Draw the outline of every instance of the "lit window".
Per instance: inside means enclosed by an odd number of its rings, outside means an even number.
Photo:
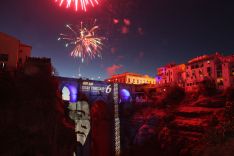
[[[6,68],[6,63],[2,62],[0,62],[0,69],[2,69]]]

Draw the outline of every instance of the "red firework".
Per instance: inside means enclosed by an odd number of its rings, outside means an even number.
[[[55,2],[59,3],[60,7],[61,6],[65,5],[66,7],[67,8],[74,7],[76,11],[81,10],[86,11],[88,6],[92,5],[90,6],[94,7],[99,4],[99,1],[97,0],[55,0]]]

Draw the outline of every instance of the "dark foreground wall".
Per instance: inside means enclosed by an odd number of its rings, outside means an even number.
[[[63,103],[59,93],[57,80],[52,77],[53,76],[47,75],[27,76],[21,73],[16,73],[12,74],[6,73],[1,73],[0,78],[0,148],[0,155],[4,156],[19,155],[45,155],[51,156],[55,155],[58,156],[71,155],[75,148],[75,142],[73,128],[71,122],[65,117],[64,112]]]

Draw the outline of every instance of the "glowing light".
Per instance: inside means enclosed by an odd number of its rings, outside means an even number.
[[[162,79],[162,77],[160,76],[156,76],[156,82],[160,82]]]
[[[83,63],[86,57],[88,57],[92,59],[97,57],[101,58],[102,57],[101,52],[103,44],[104,37],[99,37],[95,34],[99,27],[100,26],[95,25],[90,29],[89,29],[86,27],[84,27],[82,21],[80,25],[75,27],[71,25],[66,25],[66,29],[67,27],[69,29],[71,33],[69,34],[60,34],[60,38],[57,39],[59,40],[63,40],[66,42],[65,46],[68,47],[71,45],[73,45],[75,46],[70,55],[74,57],[80,58]]]
[[[78,91],[77,93],[77,88],[71,85],[66,85],[68,86],[64,86],[62,90],[62,99],[66,101],[75,102],[77,101],[77,95]]]
[[[123,100],[128,100],[130,96],[130,92],[126,89],[122,89],[120,93],[122,101]]]
[[[119,20],[117,19],[113,19],[113,23],[116,24],[120,23],[119,22]]]
[[[75,8],[76,11],[80,10],[87,11],[88,6],[90,6],[94,7],[99,4],[99,1],[97,0],[55,0],[56,3],[59,3],[59,6],[64,6],[65,4],[66,8],[70,8],[71,7]]]
[[[125,19],[123,20],[125,25],[128,26],[132,25],[131,24],[131,21],[129,19]]]
[[[70,91],[65,85],[62,90],[62,99],[66,101],[70,101]]]

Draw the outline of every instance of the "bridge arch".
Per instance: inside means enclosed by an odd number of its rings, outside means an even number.
[[[61,85],[60,89],[62,94],[62,98],[64,101],[75,102],[77,101],[78,96],[78,92],[77,87],[71,84],[69,84],[63,83],[65,84]]]
[[[130,90],[125,89],[121,89],[120,92],[120,97],[122,102],[126,102],[130,101],[131,95],[129,91]]]

